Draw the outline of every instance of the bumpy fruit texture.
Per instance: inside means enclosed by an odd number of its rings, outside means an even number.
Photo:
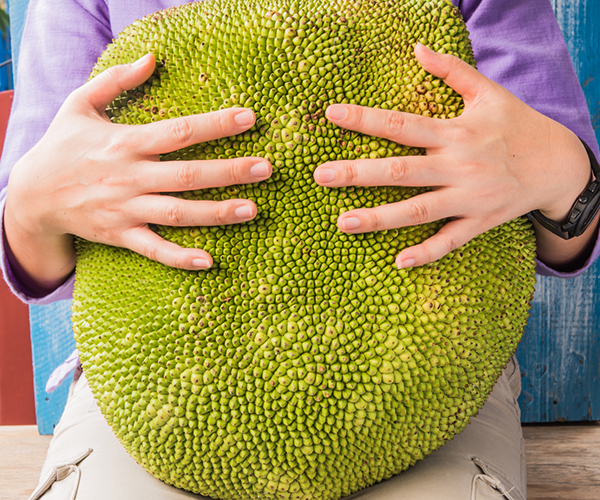
[[[443,222],[361,235],[344,235],[335,223],[342,211],[394,202],[416,195],[419,189],[397,187],[326,189],[312,181],[315,167],[326,160],[422,154],[419,150],[336,128],[323,117],[329,103],[344,102],[450,118],[461,113],[461,97],[418,66],[412,51],[417,41],[473,62],[468,34],[457,10],[449,2],[414,0],[394,1],[313,0],[264,2],[211,0],[157,13],[127,27],[101,57],[93,74],[115,64],[131,62],[150,50],[160,64],[149,82],[120,96],[107,111],[113,122],[135,124],[234,106],[253,107],[258,123],[248,132],[165,155],[164,159],[223,158],[256,155],[268,158],[274,166],[273,178],[259,184],[183,193],[186,198],[219,200],[242,197],[256,201],[260,213],[253,222],[223,227],[155,228],[167,240],[209,251],[216,262],[210,271],[188,272],[165,267],[126,250],[79,241],[73,324],[84,368],[102,412],[129,453],[151,473],[170,484],[219,499],[337,499],[403,471],[461,431],[481,407],[522,334],[534,285],[534,241],[530,223],[518,219],[488,232],[438,262],[411,270],[397,270],[393,261],[399,251],[434,234]]]

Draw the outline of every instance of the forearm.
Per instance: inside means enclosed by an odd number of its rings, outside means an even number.
[[[28,294],[34,297],[42,297],[51,293],[64,283],[74,271],[75,263],[75,255],[72,236],[66,235],[61,238],[45,238],[22,229],[14,219],[5,212],[3,241],[6,258],[15,279],[21,286],[27,288]]]
[[[562,165],[563,179],[557,179],[569,187],[568,192],[540,210],[543,215],[560,224],[565,223],[573,205],[593,177],[589,157],[581,141],[570,131],[554,122],[554,128],[549,142],[552,148],[551,155],[557,165]],[[559,272],[568,272],[580,269],[589,259],[597,239],[598,218],[597,216],[590,226],[582,235],[566,240],[554,234],[536,221],[534,223],[537,240],[537,254],[540,261]]]
[[[598,152],[585,100],[549,0],[453,0],[460,8],[467,22],[480,71],[509,90],[531,107],[562,124],[586,141],[594,152]],[[582,265],[588,261],[596,240],[597,231],[596,222],[582,236],[565,241],[542,228],[536,226],[539,260],[549,268],[538,268],[543,274],[560,275],[565,271],[582,272]],[[553,220],[557,221],[566,216],[576,198],[584,189],[586,182],[572,185],[574,192],[563,200],[567,206]],[[565,169],[573,165],[574,158],[564,160]],[[504,15],[497,15],[501,9]],[[587,172],[591,171],[587,162]],[[564,181],[572,183],[571,179]]]
[[[23,268],[9,246],[4,225],[5,202],[6,202],[5,192],[1,192],[0,198],[0,275],[3,275],[7,284],[13,293],[22,301],[29,304],[45,305],[58,300],[66,300],[71,298],[74,279],[74,273],[71,273],[62,284],[51,290],[41,287]]]
[[[536,222],[534,225],[536,230],[538,259],[545,264],[555,270],[561,272],[570,272],[578,270],[582,268],[591,256],[594,246],[598,236],[598,216],[582,236],[568,240],[564,240],[545,229]]]

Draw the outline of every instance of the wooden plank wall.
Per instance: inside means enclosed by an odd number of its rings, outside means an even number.
[[[521,401],[524,422],[600,420],[600,345],[598,341],[600,330],[600,317],[599,282],[600,268],[597,264],[586,275],[571,281],[540,278],[533,304],[531,320],[518,354],[523,371],[523,393]],[[598,74],[600,67],[600,2],[596,0],[551,0],[587,98],[597,135],[600,140],[600,79]],[[48,306],[42,310],[32,309],[31,316],[34,339],[34,353],[44,353],[46,364],[51,358],[54,365],[45,367],[44,374],[54,368],[58,359],[70,350],[64,339],[60,342],[51,335],[67,335],[68,321],[61,326],[57,323],[66,313],[67,307],[62,305]],[[60,393],[49,397],[41,391],[42,375],[36,374],[36,395],[44,410],[43,432],[51,432],[53,424],[61,411],[50,412],[49,401],[65,398]],[[18,56],[18,44],[27,7],[27,0],[10,0],[10,11],[13,28],[13,57]],[[47,325],[52,332],[42,332]],[[46,345],[39,345],[43,338]]]
[[[53,434],[54,428],[62,415],[67,398],[72,375],[57,389],[50,394],[45,391],[46,383],[53,370],[67,358],[75,348],[75,342],[73,338],[70,318],[71,314],[71,300],[67,301],[60,301],[47,306],[30,306],[30,319],[32,346],[32,356],[34,368],[34,386],[37,424],[40,434]]]
[[[538,422],[600,420],[600,262],[597,262],[586,274],[573,280],[539,277],[530,320],[523,340],[517,352],[523,376],[523,393],[520,400],[523,422]],[[596,0],[553,0],[553,5],[573,62],[586,96],[597,138],[600,143],[600,2]]]

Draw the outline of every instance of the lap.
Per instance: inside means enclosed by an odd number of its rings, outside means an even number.
[[[514,357],[498,381],[487,402],[465,430],[441,448],[401,474],[352,495],[348,500],[486,500],[493,499],[526,500],[525,458],[519,408],[516,401],[520,391],[520,373]],[[55,432],[42,473],[39,487],[32,499],[54,500],[65,499],[92,500],[109,498],[113,500],[159,499],[174,500],[189,498],[201,499],[206,498],[169,486],[150,475],[128,455],[104,420],[92,396],[84,375],[72,387],[65,412]]]

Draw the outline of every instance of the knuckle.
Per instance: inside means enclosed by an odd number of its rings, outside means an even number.
[[[238,162],[231,160],[223,160],[222,166],[222,170],[224,175],[224,182],[228,185],[240,182],[241,180],[241,170]]]
[[[193,130],[191,124],[187,118],[178,118],[170,121],[170,130],[169,132],[172,139],[175,144],[187,144],[192,139],[193,135]]]
[[[108,68],[101,72],[98,76],[99,80],[103,82],[110,81],[119,80],[124,70],[124,65],[117,65]]]
[[[418,200],[412,200],[408,207],[408,215],[410,223],[414,225],[422,224],[428,221],[428,211],[426,207],[423,203]]]
[[[472,128],[469,124],[463,121],[456,120],[452,124],[448,129],[452,135],[453,141],[456,143],[468,144],[472,141],[480,141],[479,131]]]
[[[220,204],[215,204],[215,205],[212,210],[212,220],[214,225],[225,225],[226,223],[227,218],[223,212],[221,208]]]
[[[224,114],[219,112],[212,113],[212,127],[217,133],[221,137],[228,135],[227,132],[229,123]]]
[[[351,106],[353,107],[349,107],[353,112],[352,120],[354,123],[356,128],[363,128],[366,122],[366,118],[365,113],[363,108],[359,106]]]
[[[373,231],[377,231],[385,229],[385,226],[384,221],[380,214],[379,214],[377,210],[373,210],[371,213],[371,228]]]
[[[451,67],[451,70],[456,70],[462,67],[465,63],[459,58],[451,54],[446,54],[444,55],[447,60],[447,64]]]
[[[401,184],[407,182],[409,177],[409,172],[405,158],[395,157],[391,158],[388,164],[388,174],[390,179],[395,183]]]
[[[176,177],[176,181],[178,185],[185,189],[194,189],[198,185],[200,180],[201,172],[194,168],[192,164],[188,162],[183,162],[178,165],[175,173]]]
[[[156,243],[152,242],[147,242],[144,246],[142,250],[142,254],[148,258],[154,261],[158,260],[157,259],[158,253],[158,247]]]
[[[117,231],[112,227],[99,225],[92,227],[90,232],[93,236],[93,241],[101,243],[115,244],[120,245],[122,241],[122,239]]]
[[[422,263],[425,264],[433,262],[435,259],[428,245],[423,245],[422,249],[422,259],[423,259]]]
[[[448,233],[441,234],[441,245],[445,255],[451,252],[456,249],[460,246],[457,240],[453,235]]]
[[[399,135],[405,130],[406,126],[406,117],[401,113],[392,111],[387,114],[385,126],[391,135]]]
[[[106,147],[106,153],[109,155],[121,155],[126,154],[131,152],[132,148],[131,141],[127,140],[122,134],[111,134],[108,139]]]
[[[172,267],[183,269],[187,267],[187,260],[186,256],[180,253],[178,253],[173,257],[172,262]]]
[[[167,224],[174,226],[179,226],[183,225],[184,218],[184,214],[181,205],[177,202],[172,202],[174,203],[169,203],[165,209],[164,217]]]
[[[346,180],[349,184],[353,184],[358,182],[359,176],[359,168],[357,162],[349,162],[346,166],[345,170],[345,174]]]

